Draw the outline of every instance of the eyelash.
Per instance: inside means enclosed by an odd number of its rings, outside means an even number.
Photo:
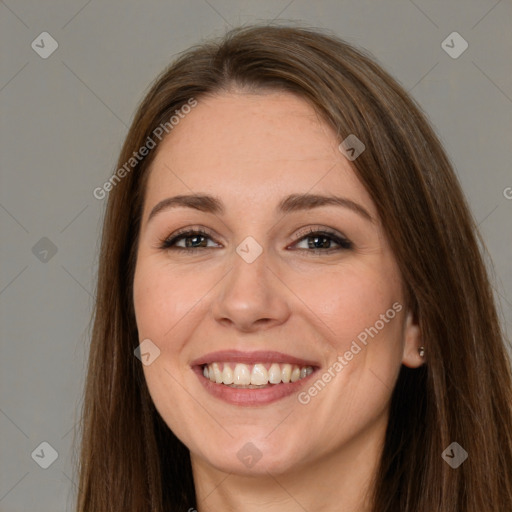
[[[296,235],[296,244],[305,239],[316,237],[324,237],[333,241],[340,246],[339,248],[319,249],[320,248],[308,249],[298,249],[298,250],[316,254],[322,253],[327,254],[340,251],[349,250],[353,248],[352,242],[346,238],[334,232],[327,229],[314,229],[310,228],[305,232],[303,231]],[[162,250],[170,250],[182,253],[192,253],[202,249],[212,249],[212,247],[191,247],[187,248],[179,247],[175,245],[179,240],[196,236],[200,236],[212,239],[210,234],[202,229],[184,229],[161,241],[159,247]]]

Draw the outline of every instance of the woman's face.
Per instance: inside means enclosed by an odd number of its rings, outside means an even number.
[[[403,302],[401,278],[372,201],[338,147],[341,141],[306,102],[289,93],[250,94],[234,92],[201,99],[163,141],[151,166],[142,219],[134,284],[134,301],[139,337],[145,355],[144,373],[152,399],[165,422],[191,451],[193,463],[232,473],[279,473],[311,468],[322,462],[379,448],[386,426],[389,400],[402,363],[413,368],[422,362],[417,353],[419,334]],[[202,196],[171,202],[174,196]]]

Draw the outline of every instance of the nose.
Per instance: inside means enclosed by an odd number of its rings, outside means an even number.
[[[225,327],[231,327],[243,332],[249,332],[268,329],[284,323],[290,315],[289,291],[273,270],[268,265],[268,259],[264,251],[254,262],[248,263],[235,254],[233,268],[220,284],[212,305],[212,309],[215,320]]]

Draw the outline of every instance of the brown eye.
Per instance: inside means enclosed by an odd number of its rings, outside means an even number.
[[[166,250],[173,250],[188,252],[194,251],[198,249],[209,249],[213,247],[207,245],[209,240],[213,240],[208,233],[202,230],[189,230],[187,231],[183,231],[172,236],[162,241],[160,248]],[[184,239],[184,246],[176,244]]]
[[[312,252],[322,252],[329,253],[337,251],[352,249],[353,245],[348,239],[336,233],[325,230],[311,230],[305,234],[299,234],[300,239],[294,244],[295,246],[300,243],[307,242],[307,248],[298,248],[301,250]],[[332,247],[333,243],[339,247]]]

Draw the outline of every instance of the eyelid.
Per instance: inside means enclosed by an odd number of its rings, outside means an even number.
[[[354,245],[352,241],[345,235],[337,230],[324,226],[318,225],[316,226],[310,226],[300,231],[293,235],[294,242],[298,243],[305,239],[314,235],[318,235],[325,236],[332,239],[335,243],[339,245],[339,249],[326,249],[328,250],[317,249],[311,250],[303,249],[304,251],[313,253],[317,252],[324,253],[336,252],[335,251],[352,249]]]
[[[324,236],[333,240],[340,248],[320,249],[322,248],[310,249],[296,249],[299,251],[303,251],[307,253],[330,253],[353,248],[353,244],[351,240],[342,233],[329,227],[317,225],[318,226],[309,226],[298,231],[292,237],[292,242],[296,244],[314,235]],[[193,247],[185,248],[176,245],[176,242],[194,235],[200,235],[217,244],[217,235],[213,233],[207,228],[196,226],[187,226],[172,233],[168,236],[159,240],[159,244],[157,248],[165,250],[192,252],[203,249],[212,249],[216,247]],[[289,245],[285,248],[288,249]]]
[[[171,242],[175,243],[178,239],[185,238],[193,233],[196,234],[202,235],[209,238],[216,243],[220,243],[216,241],[217,235],[210,230],[201,226],[187,226],[179,229],[167,236],[158,240],[158,244],[157,248],[166,249],[171,249],[173,246],[164,247]],[[178,250],[180,247],[175,246]],[[193,250],[193,247],[188,249]],[[212,247],[208,247],[209,250]],[[182,249],[186,250],[185,248],[181,248]]]
[[[349,240],[343,233],[328,227],[320,225],[315,225],[313,226],[309,226],[300,230],[292,236],[296,240],[302,238],[308,235],[318,233],[320,232],[346,239]]]

